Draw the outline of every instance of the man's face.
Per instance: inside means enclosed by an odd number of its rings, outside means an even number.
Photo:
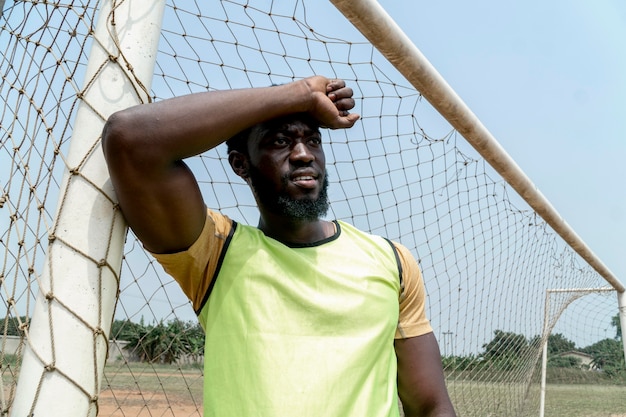
[[[325,156],[322,148],[320,132],[316,125],[305,120],[289,118],[273,123],[250,140],[248,145],[249,161],[248,175],[258,203],[271,212],[292,219],[314,221],[325,215],[329,205],[327,193],[328,181],[325,169]]]

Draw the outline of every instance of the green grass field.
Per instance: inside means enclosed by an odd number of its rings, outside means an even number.
[[[516,401],[520,398],[527,398],[525,412],[518,417],[538,417],[540,388],[539,384],[533,384],[530,390],[521,384],[493,383],[482,383],[471,381],[450,381],[449,390],[459,417],[510,417],[522,407]],[[545,417],[626,417],[626,386],[599,384],[547,384]],[[143,390],[159,393],[165,393],[181,406],[185,402],[201,404],[202,378],[201,371],[193,368],[178,370],[169,366],[158,366],[154,368],[139,364],[131,366],[129,371],[107,367],[107,378],[112,390],[126,390],[139,387]]]
[[[107,366],[105,369],[105,384],[109,386],[111,390],[137,390],[153,392],[162,392],[180,398],[192,398],[196,401],[201,401],[202,395],[202,370],[197,367],[189,367],[179,368],[174,366],[136,363],[134,363],[129,366]]]
[[[534,384],[527,392],[526,387],[520,385],[503,383],[480,383],[468,381],[454,381],[449,383],[449,391],[459,417],[509,417],[513,416],[526,417],[535,417],[539,415],[540,384]],[[545,417],[626,417],[626,386],[587,384],[546,384]],[[526,398],[523,411],[518,414],[518,410],[522,410],[522,405],[516,402],[520,398]]]
[[[592,385],[548,385],[546,389],[546,397],[545,416],[550,417],[568,416],[571,417],[626,417],[626,387],[622,386]]]
[[[190,367],[182,369],[165,365],[132,364],[131,366],[107,366],[101,395],[99,416],[143,416],[167,410],[167,415],[180,416],[201,415],[202,403],[202,373],[200,369]],[[495,383],[484,383],[467,381],[450,381],[448,385],[451,396],[459,417],[538,417],[540,386],[534,383],[529,391],[521,384]],[[545,417],[626,417],[626,386],[601,384],[559,384],[547,384],[545,412]],[[526,398],[524,412],[518,413],[521,407],[519,398]],[[7,389],[8,375],[4,374],[3,378]]]

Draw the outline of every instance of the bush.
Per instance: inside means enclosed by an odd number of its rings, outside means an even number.
[[[143,320],[138,324],[127,320],[114,322],[111,331],[112,338],[129,342],[128,349],[133,350],[140,360],[152,363],[164,363],[171,364],[185,355],[198,357],[202,356],[204,347],[204,333],[198,322],[186,322],[176,319],[166,323],[160,322],[155,325],[144,325]]]

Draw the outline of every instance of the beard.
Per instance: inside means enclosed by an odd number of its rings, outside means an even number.
[[[286,190],[289,179],[288,175],[283,176],[281,180],[281,188],[277,191],[271,187],[271,183],[261,172],[256,166],[249,165],[248,173],[252,187],[260,203],[273,213],[293,220],[316,221],[327,214],[329,207],[329,201],[327,192],[328,186],[328,176],[325,172],[323,182],[317,198],[309,198],[295,199],[288,195]]]

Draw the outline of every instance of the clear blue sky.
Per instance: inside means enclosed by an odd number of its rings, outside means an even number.
[[[564,218],[622,282],[626,284],[626,194],[624,187],[626,175],[626,3],[621,0],[580,1],[572,0],[505,2],[492,0],[460,1],[414,1],[380,0],[381,4],[526,173]]]

